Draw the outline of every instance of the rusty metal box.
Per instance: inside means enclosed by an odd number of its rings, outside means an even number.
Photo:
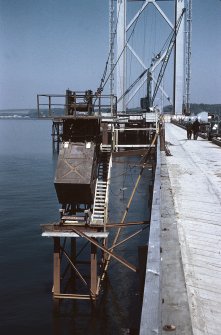
[[[57,166],[54,183],[57,194],[58,199],[60,203],[65,204],[77,203],[84,204],[93,204],[96,179],[97,175],[97,149],[96,145],[92,142],[84,142],[74,143],[64,142],[59,153]]]

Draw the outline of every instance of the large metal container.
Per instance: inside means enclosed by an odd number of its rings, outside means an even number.
[[[78,143],[71,143],[65,142],[60,149],[54,183],[57,194],[58,199],[60,203],[65,204],[77,203],[80,204],[93,204],[96,179],[97,175],[97,149],[96,145],[92,142]]]

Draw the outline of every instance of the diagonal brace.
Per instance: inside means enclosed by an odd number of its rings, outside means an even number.
[[[118,256],[111,251],[106,248],[107,247],[102,246],[97,242],[93,239],[87,236],[87,235],[75,228],[73,229],[72,229],[75,233],[82,237],[83,237],[102,250],[110,256],[108,257],[112,257],[121,263],[128,268],[135,272],[139,271],[138,270],[135,266],[131,264],[127,261],[122,258],[123,257]]]

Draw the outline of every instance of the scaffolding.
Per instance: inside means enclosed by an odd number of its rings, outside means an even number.
[[[116,105],[105,109],[97,100],[102,101],[103,96],[96,97],[92,95],[92,99],[87,105],[81,94],[70,91],[63,96],[66,104],[62,108],[64,114],[59,116],[52,116],[55,111],[53,104],[53,99],[57,95],[43,95],[49,102],[48,110],[53,121],[53,141],[55,146],[60,148],[55,178],[55,186],[59,202],[61,205],[59,221],[42,225],[42,236],[52,238],[54,243],[53,258],[54,262],[53,277],[53,295],[55,302],[64,299],[72,299],[89,300],[94,304],[99,296],[101,291],[111,259],[114,259],[127,268],[136,273],[141,265],[134,265],[116,252],[117,247],[127,242],[142,232],[149,226],[149,220],[130,222],[125,221],[135,193],[141,179],[142,174],[147,166],[151,169],[153,176],[155,170],[156,146],[159,129],[159,119],[157,113],[136,113],[111,115],[111,109],[115,110]],[[112,162],[113,157],[126,156],[141,155],[140,172],[122,218],[120,222],[109,222],[108,216],[109,200],[109,188],[111,180]],[[130,232],[125,236],[121,237],[121,232],[132,226],[137,227],[136,231]],[[110,228],[115,230],[115,236],[113,242],[109,243]],[[82,253],[87,253],[87,260],[82,261],[81,257]],[[39,112],[42,118],[41,104],[39,96]],[[42,103],[46,112],[46,104]]]

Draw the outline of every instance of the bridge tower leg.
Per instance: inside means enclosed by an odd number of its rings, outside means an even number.
[[[182,114],[183,110],[184,90],[184,24],[185,20],[183,18],[182,20],[176,38],[175,46],[174,65],[174,91],[173,98],[174,114],[178,115]],[[176,22],[178,21],[181,14],[184,9],[184,0],[176,0],[175,6],[175,10]]]
[[[147,69],[147,65],[145,65],[145,60],[142,60],[136,53],[127,41],[127,33],[131,27],[136,21],[143,11],[144,11],[148,4],[153,4],[162,16],[171,27],[173,29],[175,25],[172,24],[167,16],[157,3],[162,0],[153,0],[145,2],[129,24],[127,24],[127,2],[138,1],[142,0],[117,0],[117,5],[116,12],[117,16],[116,20],[117,24],[117,49],[116,60],[117,64],[116,68],[117,80],[117,99],[121,98],[117,106],[118,113],[126,110],[126,107],[135,94],[142,86],[146,80],[140,80],[140,83],[133,96],[126,99],[124,95],[127,88],[126,85],[126,52],[128,47],[131,52],[144,69]],[[185,53],[184,42],[185,40],[184,35],[185,19],[183,18],[177,34],[174,55],[174,79],[173,100],[174,114],[183,114],[184,90],[185,73],[184,68],[184,57]],[[185,7],[185,0],[174,0],[175,8],[175,20],[178,21]],[[111,1],[112,7],[110,4],[110,22],[113,22],[113,4]],[[111,36],[113,36],[113,24],[110,24],[111,29]],[[110,45],[113,46],[113,39],[110,37]],[[160,88],[167,98],[166,92]]]
[[[117,61],[118,59],[117,68],[117,95],[118,99],[123,95],[126,89],[126,8],[127,0],[117,0],[118,25],[117,26]],[[126,110],[125,98],[122,98],[119,102],[117,108],[118,112],[125,112]]]

